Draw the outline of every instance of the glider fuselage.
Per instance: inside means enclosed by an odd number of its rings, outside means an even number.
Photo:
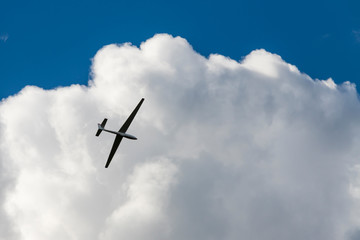
[[[116,134],[129,139],[136,140],[138,139],[134,136],[126,133],[113,131],[109,130],[103,128],[102,130],[110,133]]]

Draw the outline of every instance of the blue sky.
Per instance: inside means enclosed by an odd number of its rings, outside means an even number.
[[[360,3],[356,1],[286,1],[282,0],[268,1],[263,0],[241,1],[163,1],[159,0],[151,1],[45,1],[39,0],[35,1],[1,1],[0,6],[0,99],[16,93],[26,85],[36,85],[47,89],[59,86],[66,86],[74,83],[87,84],[91,59],[98,50],[105,44],[130,42],[136,45],[158,33],[166,33],[186,38],[196,51],[207,57],[210,53],[218,53],[239,60],[254,49],[262,48],[279,55],[286,61],[297,66],[302,71],[314,78],[325,79],[332,77],[337,84],[348,80],[360,84],[359,58],[360,54]]]

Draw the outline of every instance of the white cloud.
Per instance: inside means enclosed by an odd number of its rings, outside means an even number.
[[[9,36],[7,33],[5,34],[1,34],[0,37],[0,41],[6,42],[8,40]]]
[[[2,209],[0,216],[0,239],[101,239],[170,239],[174,240],[209,239],[355,239],[359,234],[359,167],[357,161],[359,154],[360,107],[355,86],[350,83],[337,85],[331,80],[314,80],[302,73],[294,66],[283,61],[280,56],[261,50],[252,51],[241,63],[217,54],[206,58],[196,53],[185,39],[162,34],[153,37],[137,47],[130,44],[104,46],[94,57],[92,68],[93,77],[88,87],[76,85],[47,91],[33,86],[26,87],[18,94],[3,100],[0,106],[0,185],[0,202]],[[112,129],[118,129],[142,96],[146,99],[128,132],[138,137],[138,141],[123,141],[109,169],[103,168],[114,137],[105,133],[95,138],[96,125],[104,116],[109,118],[107,126]]]
[[[354,36],[356,41],[359,42],[360,42],[360,30],[353,30],[352,32]]]

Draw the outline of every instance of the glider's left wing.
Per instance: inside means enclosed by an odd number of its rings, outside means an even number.
[[[108,159],[106,163],[105,168],[108,168],[109,165],[119,145],[123,137],[120,135],[116,135],[115,141],[114,142],[110,153]]]

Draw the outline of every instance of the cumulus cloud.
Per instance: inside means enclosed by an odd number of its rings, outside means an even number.
[[[360,230],[359,216],[360,180],[358,160],[360,106],[355,86],[348,82],[338,85],[331,79],[315,80],[284,61],[278,55],[262,50],[254,50],[240,62],[215,54],[205,57],[196,53],[185,39],[160,33],[137,47],[130,44],[108,45],[99,50],[93,60],[92,77],[87,87],[77,85],[49,90],[28,86],[16,95],[4,99],[0,106],[0,190],[0,239],[98,239],[102,240],[123,239],[170,239],[174,240],[209,239],[321,239],[325,240],[358,239]],[[123,141],[109,169],[104,167],[114,136],[105,133],[96,139],[96,123],[108,116],[108,128],[118,129],[142,96],[145,101],[128,132],[138,137],[138,141]]]

